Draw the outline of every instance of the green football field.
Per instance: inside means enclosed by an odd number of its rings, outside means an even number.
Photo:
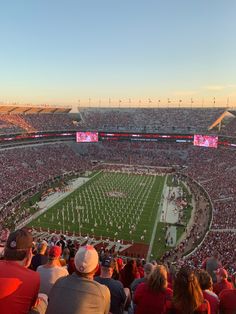
[[[149,244],[152,235],[154,223],[156,218],[159,205],[165,180],[165,176],[158,176],[131,174],[108,172],[101,172],[93,177],[87,182],[80,187],[29,224],[30,227],[48,229],[52,232],[58,231],[92,236],[102,237],[119,240],[125,240]]]

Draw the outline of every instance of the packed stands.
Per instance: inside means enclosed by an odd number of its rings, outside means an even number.
[[[53,114],[47,113],[49,114],[44,113],[46,114],[38,114],[34,115],[32,114],[28,114],[24,116],[24,120],[30,125],[34,127],[37,131],[43,131],[64,130],[72,130],[76,129],[71,118],[68,114]]]
[[[48,108],[34,111],[34,108],[22,110],[18,110],[10,108],[8,113],[2,111],[0,106],[0,134],[18,133],[27,132],[34,132],[70,130],[121,131],[139,132],[178,133],[207,133],[209,128],[226,110],[222,108],[197,108],[184,108],[120,108],[112,109],[104,108],[92,108],[80,109],[79,113],[73,116],[67,112],[62,112]],[[234,135],[235,118],[231,113],[231,121],[219,132],[230,136],[231,128]],[[219,129],[215,128],[210,132],[217,133]]]
[[[0,134],[8,134],[21,133],[25,131],[27,129],[24,129],[22,121],[17,121],[18,119],[18,115],[10,116],[12,115],[5,114],[1,114],[0,117]],[[21,124],[22,122],[22,126]]]
[[[235,114],[236,114],[234,111],[234,118],[230,119],[230,120],[227,124],[223,125],[222,130],[221,128],[220,134],[230,136],[235,136],[236,134],[236,123]]]
[[[45,113],[43,114],[0,114],[0,134],[6,134],[30,132],[56,131],[61,130],[75,130],[76,128],[71,117],[67,114],[62,113],[58,114]]]
[[[183,133],[206,132],[211,124],[225,111],[225,109],[219,108],[198,108],[200,109],[192,108],[145,108],[135,108],[130,109],[126,108],[119,109],[97,108],[80,109],[81,119],[80,128],[83,129],[93,130],[125,131],[148,132],[160,132]]]
[[[76,145],[77,154],[67,145],[44,145],[36,147],[14,148],[0,152],[0,166],[1,174],[0,183],[1,189],[0,204],[4,203],[22,191],[47,180],[64,172],[85,170],[90,167],[90,161],[96,160],[101,162],[122,163],[133,165],[167,166],[174,167],[181,173],[197,181],[209,195],[213,204],[213,217],[210,230],[203,243],[187,260],[190,265],[200,265],[205,257],[210,254],[213,246],[217,248],[226,264],[233,269],[234,256],[228,257],[234,249],[230,244],[235,242],[235,223],[236,203],[235,194],[236,190],[235,155],[235,149],[221,147],[214,149],[195,147],[187,143],[158,143],[105,142],[96,144]],[[115,130],[126,130],[128,125],[131,130],[143,130],[144,126],[143,121],[150,121],[145,130],[178,132],[206,130],[212,121],[221,113],[221,109],[212,109],[210,116],[205,109],[196,109],[198,113],[193,109],[187,113],[187,120],[184,109],[173,110],[173,114],[167,109],[132,109],[124,111],[104,109],[100,111],[89,109],[81,111],[82,119],[81,128],[86,126],[95,129],[110,129],[115,126]],[[73,125],[67,114],[50,114],[27,115],[17,114],[14,121],[4,114],[0,115],[4,131],[8,133],[26,130],[28,125],[36,130],[51,130],[61,127],[70,129]],[[196,245],[198,237],[202,237],[201,230],[197,230],[198,221],[195,221],[191,233],[186,242],[166,255],[167,260],[172,253],[179,256],[191,246]],[[158,116],[157,112],[163,112]],[[153,123],[159,121],[159,125]],[[176,127],[172,128],[176,121]],[[225,241],[229,244],[224,246]],[[187,121],[189,125],[185,125]]]
[[[88,167],[88,163],[77,154],[75,154],[71,148],[64,144],[55,144],[53,145],[42,145],[35,147],[15,148],[0,151],[0,170],[1,174],[0,183],[1,190],[0,195],[0,206],[21,192],[64,173],[75,171],[73,172],[83,171]]]

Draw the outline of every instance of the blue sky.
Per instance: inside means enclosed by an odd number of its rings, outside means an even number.
[[[6,1],[0,0],[0,101],[14,101],[24,103],[76,104],[80,98],[81,103],[86,103],[91,97],[91,103],[108,102],[109,96],[113,104],[121,98],[123,104],[130,99],[133,104],[140,99],[144,104],[149,97],[154,104],[159,98],[164,105],[169,97],[173,103],[180,99],[187,103],[192,97],[196,104],[212,104],[214,96],[218,105],[225,105],[228,97],[231,105],[236,104],[236,0],[230,0],[118,0],[56,0],[13,0]]]

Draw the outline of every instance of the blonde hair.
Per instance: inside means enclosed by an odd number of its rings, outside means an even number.
[[[147,284],[150,289],[151,290],[155,292],[164,291],[167,287],[167,271],[164,265],[156,265],[151,273],[148,278],[147,283]]]

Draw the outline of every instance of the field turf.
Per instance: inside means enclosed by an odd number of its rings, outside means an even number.
[[[153,230],[153,226],[156,218],[165,179],[165,176],[156,176],[132,174],[108,172],[101,172],[93,177],[86,183],[80,187],[29,224],[30,227],[48,229],[52,232],[58,231],[86,235],[113,239],[130,241],[149,244]]]

